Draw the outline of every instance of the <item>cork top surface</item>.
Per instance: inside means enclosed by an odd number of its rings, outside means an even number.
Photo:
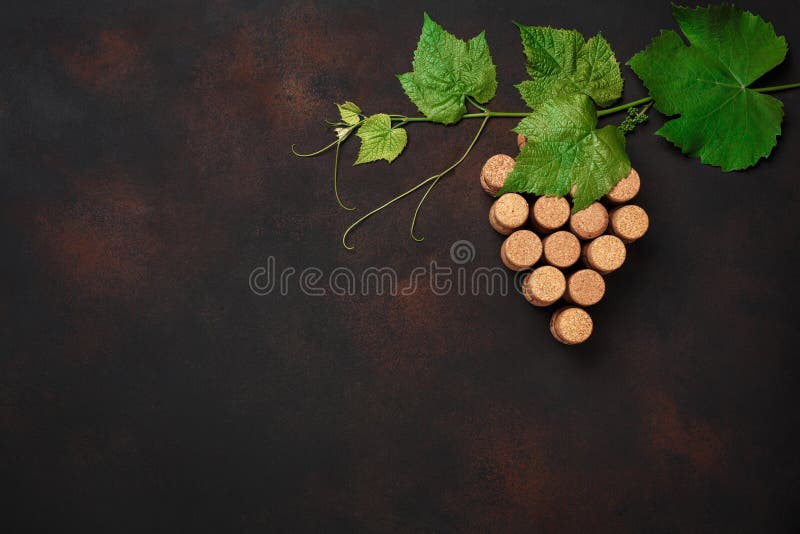
[[[630,173],[616,184],[606,196],[607,200],[614,203],[622,203],[627,202],[634,198],[638,194],[640,187],[640,178],[638,172],[634,169],[632,167]]]
[[[602,234],[606,230],[609,220],[609,216],[605,207],[600,202],[594,202],[583,210],[573,213],[570,217],[570,228],[576,235],[582,239],[592,239]]]
[[[498,224],[507,228],[516,228],[521,226],[526,222],[528,214],[528,204],[524,197],[515,193],[508,193],[503,195],[495,201],[494,206],[493,215],[495,220]]]
[[[518,230],[510,235],[503,243],[503,252],[510,263],[520,266],[530,266],[536,263],[540,259],[542,251],[542,244],[540,238],[533,232],[529,230]]]
[[[636,205],[626,205],[614,210],[611,218],[613,232],[624,240],[636,240],[643,236],[647,231],[649,227],[649,218],[645,210]]]
[[[567,307],[555,312],[553,322],[553,333],[565,343],[570,344],[576,344],[586,341],[591,335],[593,328],[593,322],[589,313],[582,309],[577,307]]]
[[[495,193],[502,188],[506,178],[513,168],[515,162],[513,158],[505,154],[498,154],[489,158],[484,165],[481,172],[481,179],[484,183],[487,189]]]
[[[526,298],[531,299],[548,302],[554,302],[563,296],[566,286],[566,280],[564,274],[558,269],[550,265],[539,267],[531,272],[525,279],[523,283],[523,288]]]
[[[626,256],[626,249],[624,244],[618,237],[611,235],[603,235],[590,242],[587,246],[586,252],[589,263],[602,271],[612,271],[618,268],[624,263]]]
[[[557,267],[565,268],[571,266],[579,259],[581,251],[580,243],[575,235],[567,231],[558,231],[546,237],[543,242],[543,250],[545,258],[547,262]]]
[[[598,272],[591,269],[582,269],[572,274],[567,281],[567,292],[574,303],[583,306],[589,306],[595,304],[601,300],[605,292],[605,282],[602,276]]]
[[[570,215],[570,206],[568,201],[562,197],[554,197],[542,196],[536,200],[531,211],[531,220],[538,226],[546,230],[554,230],[564,225],[567,221]]]

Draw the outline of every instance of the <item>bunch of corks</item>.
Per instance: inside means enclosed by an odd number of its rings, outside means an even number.
[[[564,197],[527,197],[516,193],[505,193],[494,201],[489,212],[489,222],[496,231],[506,237],[500,248],[500,257],[505,266],[514,271],[530,271],[523,280],[522,293],[531,305],[542,307],[551,306],[563,299],[567,304],[555,310],[550,321],[550,331],[558,342],[570,345],[582,343],[590,337],[593,329],[593,320],[584,308],[595,304],[603,298],[606,290],[604,276],[620,268],[626,259],[626,245],[642,237],[649,228],[649,217],[641,207],[629,203],[640,190],[640,177],[635,169],[628,174],[604,198],[604,203],[596,202],[582,210],[572,214],[570,202]],[[514,159],[504,153],[490,157],[482,168],[480,179],[483,189],[494,198],[514,165]],[[521,149],[526,140],[519,135],[517,141]],[[543,265],[535,267],[541,261]]]

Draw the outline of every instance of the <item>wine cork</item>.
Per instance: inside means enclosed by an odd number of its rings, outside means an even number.
[[[522,284],[523,296],[533,305],[539,307],[543,307],[551,305],[557,301],[563,296],[566,285],[566,281],[562,272],[557,268],[550,266],[541,266],[527,275]]]
[[[509,269],[516,271],[521,271],[529,268],[536,263],[540,259],[542,252],[542,246],[541,241],[535,233],[529,230],[517,230],[505,239],[501,247],[500,255],[503,262]]]
[[[632,168],[629,174],[617,183],[605,197],[608,202],[615,204],[619,204],[628,202],[634,198],[638,193],[640,188],[640,178],[638,172]]]
[[[604,233],[608,225],[609,219],[609,215],[605,207],[598,202],[594,202],[584,209],[570,215],[569,226],[572,232],[578,237],[585,240],[593,239]]]
[[[518,148],[521,149],[524,147],[527,142],[527,141],[526,137],[521,134],[517,134],[517,140]]]
[[[580,257],[581,253],[580,243],[575,235],[566,231],[558,231],[544,238],[543,243],[543,252],[545,260],[550,264],[556,267],[563,268],[569,267],[576,263]]]
[[[515,163],[513,158],[504,154],[498,154],[489,158],[484,165],[481,171],[480,180],[482,188],[491,196],[495,196],[505,183],[506,178],[513,168]]]
[[[576,307],[566,307],[555,311],[551,318],[550,325],[550,329],[552,334],[556,340],[564,344],[573,345],[581,343],[585,341],[591,336],[593,329],[593,322],[590,315],[583,309]]]
[[[494,204],[490,207],[489,216],[489,221],[491,226],[499,233],[505,235],[509,235],[514,230],[509,230],[501,226],[497,221],[495,217],[495,208]]]
[[[490,210],[489,219],[491,226],[498,232],[504,235],[508,235],[518,228],[522,227],[525,223],[529,209],[527,201],[521,195],[514,193],[508,193],[503,195],[494,202]]]
[[[619,268],[624,263],[626,256],[626,249],[624,243],[617,237],[613,235],[602,235],[591,241],[584,246],[583,252],[584,260],[587,266],[597,271],[602,274],[607,274]]]
[[[541,232],[548,233],[558,229],[566,223],[570,215],[570,208],[569,203],[564,197],[553,197],[543,196],[538,198],[531,208],[530,217],[535,228]]]
[[[598,272],[591,269],[582,269],[570,275],[567,281],[564,297],[567,301],[580,306],[590,306],[595,304],[601,300],[605,293],[605,282],[602,276]]]
[[[647,231],[649,227],[649,219],[647,213],[640,207],[636,205],[625,205],[613,210],[610,215],[612,231],[625,243],[631,243],[642,237]]]

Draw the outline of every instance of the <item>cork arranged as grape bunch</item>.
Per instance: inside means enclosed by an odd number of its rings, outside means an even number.
[[[500,248],[500,260],[511,271],[528,271],[522,282],[522,294],[531,305],[539,307],[557,306],[550,319],[550,330],[555,339],[564,344],[573,345],[586,341],[592,334],[594,323],[587,308],[596,304],[605,296],[606,286],[604,277],[622,267],[625,262],[628,245],[644,236],[649,226],[648,214],[639,206],[632,203],[640,188],[640,176],[634,168],[602,199],[575,213],[566,197],[528,197],[515,193],[506,193],[495,200],[489,211],[489,223],[504,239]],[[482,169],[480,177],[481,187],[494,198],[514,166],[514,159],[503,153],[488,158]],[[520,148],[525,144],[525,138],[518,135],[517,142]]]

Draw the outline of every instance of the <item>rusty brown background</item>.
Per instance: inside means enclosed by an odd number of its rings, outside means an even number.
[[[476,245],[474,265],[497,266],[500,240],[486,222],[489,199],[477,186],[481,162],[498,151],[514,154],[513,121],[494,120],[472,156],[434,192],[420,215],[421,245],[407,238],[414,199],[393,207],[354,233],[355,253],[342,250],[339,235],[355,217],[335,205],[330,178],[332,155],[303,161],[290,156],[288,147],[316,148],[331,139],[322,120],[336,118],[333,102],[351,99],[370,112],[415,113],[393,75],[409,69],[424,11],[462,38],[486,29],[501,83],[493,110],[523,109],[512,85],[525,77],[518,35],[510,21],[577,28],[588,35],[602,30],[624,62],[663,28],[673,28],[668,1],[394,2],[216,2],[21,2],[5,6],[0,21],[0,159],[2,163],[0,354],[0,529],[4,532],[116,532],[418,531],[453,532],[792,532],[798,528],[798,237],[800,91],[780,95],[786,110],[783,137],[770,159],[745,173],[726,174],[687,158],[654,133],[663,120],[657,116],[629,138],[629,152],[644,181],[640,201],[652,215],[652,231],[631,249],[629,264],[610,278],[607,299],[593,310],[597,332],[586,345],[570,349],[554,343],[547,329],[548,314],[516,296],[435,296],[426,288],[409,297],[252,295],[248,275],[274,255],[278,268],[391,266],[404,276],[433,260],[448,263],[450,244],[464,238]],[[407,151],[397,162],[352,168],[356,143],[343,150],[342,196],[362,212],[454,161],[479,125],[467,121],[454,127],[411,124]],[[774,24],[793,47],[800,46],[799,2],[742,2]],[[785,62],[758,85],[800,81],[799,59],[793,50]],[[626,101],[645,95],[641,83],[624,67]]]

